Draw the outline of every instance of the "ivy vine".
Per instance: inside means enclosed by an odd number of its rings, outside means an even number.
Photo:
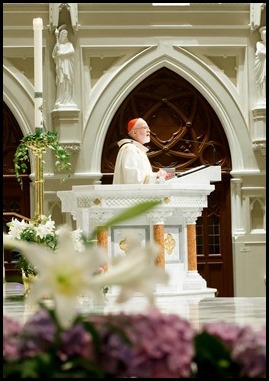
[[[61,180],[63,181],[70,177],[71,167],[70,157],[71,157],[70,153],[60,144],[57,133],[49,131],[45,132],[39,130],[34,134],[28,134],[24,136],[17,148],[15,152],[14,159],[14,169],[16,177],[22,189],[23,185],[21,174],[26,173],[28,168],[28,163],[30,160],[29,154],[29,150],[41,150],[41,152],[45,153],[47,149],[52,150],[55,157],[56,158],[55,165],[57,171],[61,171],[63,170],[67,172],[67,176],[66,176]]]

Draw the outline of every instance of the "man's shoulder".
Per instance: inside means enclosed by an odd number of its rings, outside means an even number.
[[[119,141],[118,144],[119,148],[120,148],[128,144],[129,145],[133,145],[134,141],[135,140],[129,139],[123,139]]]
[[[120,148],[124,147],[122,146],[128,146],[126,145],[131,146],[135,147],[134,146],[133,141],[129,141],[131,142],[126,142],[121,145]]]
[[[140,152],[138,151],[147,152],[148,150],[148,148],[147,148],[143,145],[137,141],[132,139],[122,139],[122,140],[118,142],[119,147],[121,151],[130,150]]]

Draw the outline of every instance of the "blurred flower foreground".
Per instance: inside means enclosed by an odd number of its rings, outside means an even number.
[[[51,248],[51,250],[55,250],[57,246],[57,234],[55,226],[55,221],[52,220],[50,215],[49,217],[43,215],[37,220],[19,220],[16,218],[12,218],[12,220],[6,224],[9,229],[7,234],[12,238],[18,240],[23,240],[29,242],[33,242],[42,244]],[[37,274],[37,269],[35,269],[22,252],[19,252],[17,256],[18,262],[17,264],[22,270],[26,276],[35,275]]]
[[[66,226],[62,226],[57,232],[57,249],[53,250],[44,244],[29,242],[3,234],[4,247],[18,248],[38,272],[27,298],[29,303],[39,303],[39,309],[23,324],[7,316],[3,317],[3,378],[200,378],[204,377],[239,378],[266,378],[266,327],[256,331],[249,327],[241,327],[220,322],[208,324],[198,330],[193,328],[189,322],[177,315],[161,313],[155,306],[155,284],[168,283],[168,276],[164,269],[154,265],[154,261],[159,252],[159,247],[153,243],[142,246],[135,237],[131,237],[128,243],[128,255],[119,258],[105,271],[99,271],[107,262],[106,254],[96,245],[85,244],[78,250],[71,230]],[[79,312],[79,299],[81,295],[86,295],[97,301],[105,297],[101,288],[116,285],[119,289],[117,302],[124,302],[137,293],[143,294],[148,300],[148,309],[145,313],[83,314]],[[125,219],[143,211],[140,206],[139,212],[135,210],[124,216]],[[46,303],[43,296],[49,297],[53,303]],[[147,204],[144,209],[153,207]]]

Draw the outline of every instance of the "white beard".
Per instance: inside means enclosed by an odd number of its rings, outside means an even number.
[[[146,136],[143,141],[143,144],[149,143],[150,141],[150,136]]]

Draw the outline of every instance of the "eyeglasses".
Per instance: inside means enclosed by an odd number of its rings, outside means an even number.
[[[142,129],[146,130],[150,130],[149,126],[143,126],[135,128],[135,130]]]

